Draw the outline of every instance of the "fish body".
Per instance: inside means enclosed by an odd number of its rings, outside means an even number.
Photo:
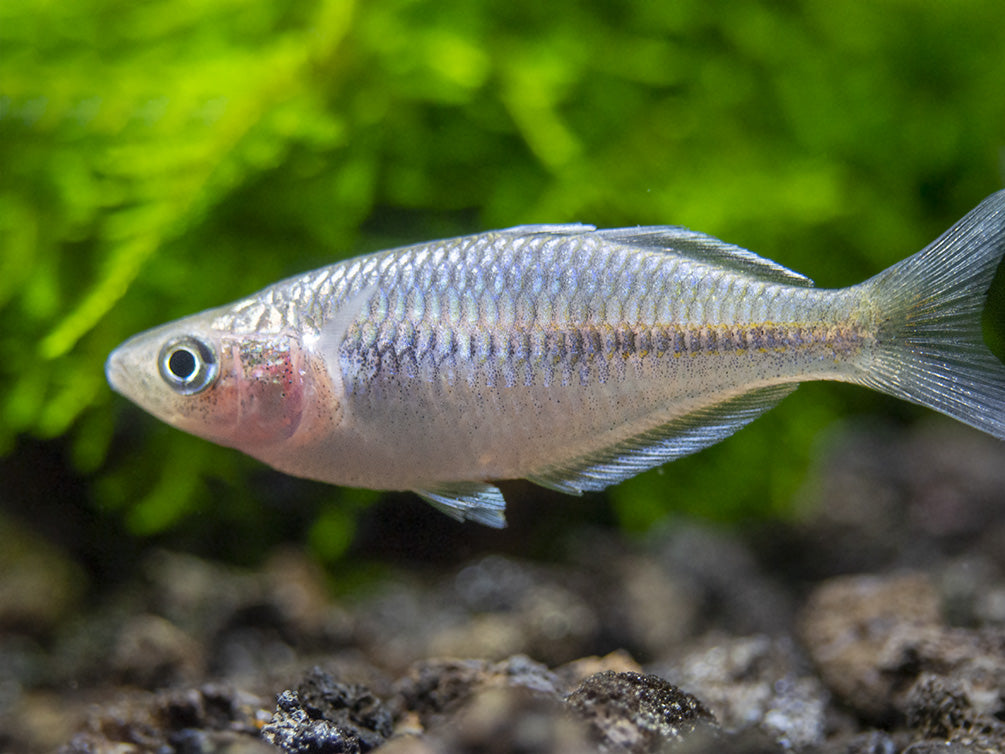
[[[600,489],[721,440],[773,406],[804,380],[855,382],[941,411],[1005,439],[1005,369],[981,342],[980,319],[988,287],[1005,250],[1005,192],[998,192],[927,248],[860,285],[838,290],[815,289],[809,279],[741,248],[683,228],[663,227],[599,230],[583,225],[527,226],[400,248],[359,257],[283,281],[243,300],[135,336],[113,352],[105,369],[113,387],[155,415],[181,429],[241,450],[289,474],[343,485],[414,491],[449,514],[501,527],[505,502],[492,480],[522,478],[569,493]]]

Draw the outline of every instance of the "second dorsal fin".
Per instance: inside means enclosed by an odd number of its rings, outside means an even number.
[[[708,235],[677,226],[642,226],[644,227],[614,229],[594,231],[594,234],[608,241],[647,249],[665,251],[694,260],[727,268],[743,274],[752,275],[768,281],[812,288],[812,280],[771,260],[759,256],[741,247],[727,243]]]
[[[560,236],[592,235],[609,242],[673,254],[696,261],[729,269],[742,274],[753,276],[766,281],[804,287],[813,287],[813,281],[804,275],[738,246],[724,242],[712,236],[677,226],[643,226],[597,230],[595,226],[584,224],[537,224],[511,227],[497,232],[507,234],[544,234]]]

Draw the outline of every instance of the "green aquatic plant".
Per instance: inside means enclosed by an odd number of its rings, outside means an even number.
[[[321,0],[259,3],[92,0],[43,4],[5,0],[0,12],[0,454],[17,454],[20,438],[33,436],[59,443],[86,480],[95,506],[118,510],[136,533],[162,532],[196,510],[252,521],[261,496],[248,461],[148,423],[110,395],[102,371],[107,351],[135,331],[239,297],[282,277],[367,250],[446,235],[530,222],[589,222],[604,226],[676,222],[736,242],[833,286],[855,282],[915,250],[1000,184],[1005,127],[1003,10],[992,0],[955,5],[896,2],[851,7],[818,1],[722,8],[699,1],[631,4],[478,0]],[[845,391],[812,391],[709,454],[642,477],[611,493],[621,522],[642,529],[677,505],[728,518],[787,507],[812,450],[812,437],[839,413],[876,407],[874,399]],[[723,481],[720,468],[739,469]]]

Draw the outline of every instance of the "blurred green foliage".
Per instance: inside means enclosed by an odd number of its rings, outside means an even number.
[[[683,224],[746,246],[833,286],[856,282],[914,251],[1001,184],[1005,135],[1005,9],[1000,0],[740,3],[688,0],[624,3],[607,0],[257,0],[76,0],[68,2],[3,1],[0,11],[0,455],[17,453],[19,437],[62,438],[96,509],[118,512],[138,535],[168,530],[196,511],[248,524],[261,497],[252,461],[158,425],[111,394],[104,381],[103,359],[120,340],[147,327],[237,298],[289,274],[389,245],[522,223],[581,221],[601,225]],[[638,531],[679,508],[729,519],[755,511],[785,511],[802,479],[818,433],[839,415],[870,410],[913,411],[855,390],[832,386],[801,390],[777,410],[721,446],[613,489],[610,495],[622,525]],[[353,514],[375,495],[331,489],[311,539],[321,556],[335,559],[351,539]]]

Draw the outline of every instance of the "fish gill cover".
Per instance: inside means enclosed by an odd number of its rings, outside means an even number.
[[[238,455],[145,421],[112,396],[104,381],[103,358],[125,336],[174,317],[235,299],[281,277],[375,248],[530,222],[590,222],[602,227],[671,223],[685,225],[752,249],[833,287],[858,282],[919,248],[1003,182],[1005,10],[993,0],[957,6],[892,2],[851,7],[823,2],[718,8],[703,2],[612,4],[607,2],[451,0],[432,4],[395,0],[242,3],[96,0],[46,4],[9,0],[0,5],[0,460],[11,483],[3,494],[7,511],[64,494],[67,483],[87,506],[122,517],[131,533],[150,535],[183,526],[200,510],[205,538],[231,531],[226,546],[239,552],[270,536],[287,488]],[[910,417],[914,410],[852,388],[805,386],[776,411],[720,447],[619,486],[609,493],[620,525],[640,530],[675,509],[723,518],[788,510],[822,428],[846,413],[880,410]],[[355,511],[375,496],[357,491],[296,486],[299,495],[323,500],[301,516],[315,521],[310,539],[320,554],[336,557],[350,540]],[[73,470],[55,480],[36,472],[40,457],[67,459]],[[1001,326],[988,332],[993,346],[1001,343]]]

